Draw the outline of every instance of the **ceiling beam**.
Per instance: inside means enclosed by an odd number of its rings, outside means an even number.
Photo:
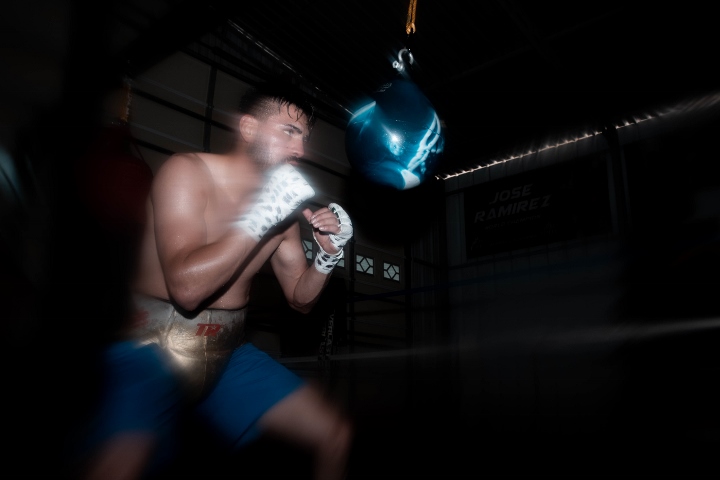
[[[123,63],[126,73],[131,76],[136,76],[207,33],[212,31],[227,20],[227,16],[224,6],[225,2],[208,3],[195,0],[185,0],[172,7],[166,15],[144,31],[119,54],[119,61]]]

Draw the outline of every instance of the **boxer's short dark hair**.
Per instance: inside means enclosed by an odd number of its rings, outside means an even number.
[[[239,104],[239,112],[242,114],[250,114],[264,119],[268,113],[266,108],[271,104],[275,104],[281,107],[289,107],[293,105],[299,109],[306,117],[310,128],[315,125],[316,119],[315,107],[310,96],[303,91],[301,87],[290,82],[282,80],[269,80],[253,87],[247,92],[242,97]]]

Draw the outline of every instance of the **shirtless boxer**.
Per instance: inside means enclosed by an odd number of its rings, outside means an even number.
[[[135,315],[126,333],[126,349],[131,352],[148,348],[161,359],[160,377],[168,398],[172,398],[173,387],[164,374],[170,372],[202,420],[232,446],[241,447],[265,434],[285,439],[313,452],[316,479],[343,479],[352,438],[352,422],[310,385],[244,339],[245,314],[252,279],[268,260],[291,308],[307,314],[316,304],[353,231],[351,220],[341,206],[333,203],[316,211],[304,208],[301,215],[313,228],[314,237],[321,251],[309,266],[301,241],[297,210],[315,192],[292,165],[302,154],[315,119],[312,107],[299,93],[269,85],[250,91],[242,99],[239,110],[236,147],[228,154],[194,153],[172,155],[157,171],[149,195],[147,225],[142,241],[137,273],[132,284]],[[98,458],[87,477],[103,478],[104,472],[127,468],[129,478],[135,478],[158,440],[151,428],[139,426],[129,439],[117,434]],[[122,450],[128,444],[145,446],[140,449]],[[157,420],[166,410],[146,415]],[[118,451],[123,461],[113,461]],[[144,385],[152,389],[152,379]]]

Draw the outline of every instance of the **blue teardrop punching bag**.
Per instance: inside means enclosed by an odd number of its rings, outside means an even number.
[[[433,174],[443,152],[444,138],[439,118],[432,105],[414,82],[399,76],[384,85],[373,94],[370,101],[355,111],[346,127],[345,142],[346,154],[352,167],[370,182],[404,191],[417,186]]]

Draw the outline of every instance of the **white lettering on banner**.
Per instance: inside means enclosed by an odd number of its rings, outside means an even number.
[[[523,200],[509,204],[491,208],[489,209],[476,212],[474,219],[474,223],[483,222],[487,220],[492,220],[496,218],[523,213],[547,207],[550,205],[550,201],[551,195],[546,195],[541,197],[537,197],[527,200]],[[506,190],[504,192],[508,192],[511,190]],[[491,204],[495,202],[494,200]]]

